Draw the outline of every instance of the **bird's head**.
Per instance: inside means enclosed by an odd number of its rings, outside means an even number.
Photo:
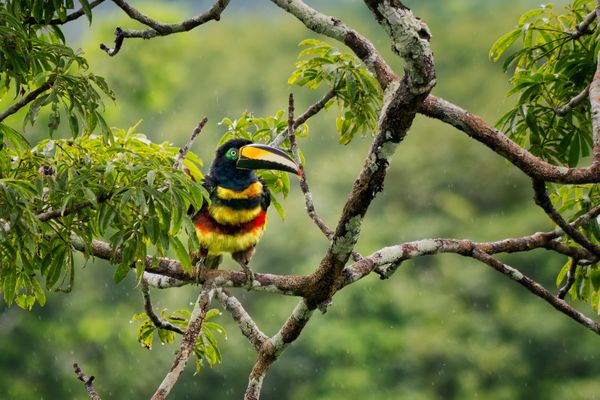
[[[273,147],[261,144],[256,144],[246,139],[232,139],[223,144],[217,149],[215,158],[210,169],[210,175],[220,183],[233,188],[244,187],[250,182],[256,180],[253,170],[263,169],[278,170],[294,173],[298,173],[298,167],[291,157],[281,150]]]

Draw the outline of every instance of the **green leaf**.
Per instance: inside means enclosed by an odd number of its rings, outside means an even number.
[[[14,299],[16,290],[17,280],[17,273],[16,268],[6,267],[2,274],[3,287],[4,295],[4,299],[5,303],[9,306],[11,305]]]
[[[170,242],[175,252],[178,259],[181,263],[184,271],[191,274],[192,268],[191,259],[189,254],[177,236],[170,236]]]
[[[122,281],[127,275],[130,271],[131,269],[129,264],[125,263],[120,263],[122,264],[119,264],[115,271],[113,275],[113,279],[115,283],[118,283]]]
[[[495,41],[490,50],[488,56],[493,62],[497,62],[502,55],[519,37],[522,31],[520,27],[507,33],[503,35]]]
[[[91,24],[92,20],[92,10],[88,1],[89,0],[79,0],[79,1],[90,24]]]

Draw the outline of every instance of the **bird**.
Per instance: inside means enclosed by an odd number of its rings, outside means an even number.
[[[267,222],[267,210],[271,202],[270,192],[264,181],[257,176],[254,171],[260,169],[279,170],[300,175],[298,166],[290,156],[280,149],[245,139],[231,139],[217,148],[214,160],[202,184],[209,194],[210,202],[205,202],[198,212],[192,211],[192,219],[200,245],[196,260],[203,260],[204,268],[211,269],[218,268],[224,253],[230,253],[232,257],[241,267],[247,278],[246,284],[251,286],[255,276],[248,265],[265,230]]]

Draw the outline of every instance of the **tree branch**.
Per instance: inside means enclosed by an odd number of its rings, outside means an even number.
[[[309,216],[325,236],[327,239],[332,240],[334,232],[325,222],[317,212],[314,204],[313,197],[308,184],[305,170],[299,155],[296,139],[294,132],[295,128],[300,125],[297,121],[294,121],[294,100],[293,95],[290,92],[288,106],[288,127],[283,133],[287,132],[287,136],[290,142],[290,149],[299,169],[298,173],[300,178],[299,183],[300,187],[305,199],[306,210]],[[352,256],[354,260],[358,260],[362,257],[357,252],[353,251]],[[330,92],[332,98],[335,93],[332,89]],[[326,101],[322,102],[327,96],[320,101],[324,105]],[[309,110],[314,108],[314,104]],[[305,112],[303,116],[307,113]]]
[[[597,11],[595,10],[586,15],[586,16],[582,22],[578,25],[574,31],[572,31],[570,35],[573,40],[577,39],[582,36],[586,34],[592,34],[594,30],[590,30],[589,27],[597,18]]]
[[[98,394],[93,387],[93,382],[95,378],[94,376],[87,377],[83,372],[77,363],[74,363],[73,365],[75,373],[80,381],[82,381],[85,385],[86,390],[89,396],[93,400],[102,400]]]
[[[148,283],[143,277],[141,283],[141,288],[144,300],[144,307],[146,314],[157,328],[168,330],[181,334],[185,334],[183,330],[167,321],[162,320],[154,311],[153,308],[149,292]]]
[[[192,353],[203,324],[207,312],[213,296],[213,290],[204,285],[198,297],[194,311],[191,316],[179,350],[171,368],[150,400],[164,400],[167,396],[185,368],[188,359]]]
[[[370,41],[356,31],[352,29],[337,18],[325,15],[317,11],[299,0],[270,0],[275,4],[298,19],[309,29],[317,33],[325,35],[337,40],[345,44],[364,62],[366,66],[376,77],[382,88],[385,90],[390,83],[398,81],[399,77],[395,73],[384,60]]]
[[[594,183],[600,182],[600,163],[586,168],[568,168],[550,164],[532,154],[512,141],[501,132],[488,125],[483,119],[443,99],[430,95],[419,106],[419,112],[429,117],[434,118],[449,124],[485,145],[496,153],[504,157],[531,178],[549,182],[569,184]]]
[[[555,114],[559,116],[563,116],[579,105],[588,97],[589,93],[590,86],[588,85],[578,94],[572,98],[565,104],[559,107],[555,107],[554,110]]]
[[[258,353],[257,359],[250,374],[247,388],[244,396],[244,400],[259,400],[263,381],[269,367],[277,360],[279,356],[300,334],[312,315],[313,311],[309,307],[303,298],[297,305],[280,330],[272,337],[266,340]]]
[[[526,288],[535,295],[543,299],[559,311],[596,333],[600,335],[600,323],[598,323],[576,310],[563,300],[555,296],[542,286],[516,269],[509,266],[495,259],[489,255],[481,251],[475,250],[472,255],[472,257],[479,260],[498,271],[514,280]]]
[[[185,156],[190,149],[198,135],[200,134],[203,128],[207,122],[207,118],[205,115],[193,131],[190,137],[184,146],[180,148],[179,152],[173,166],[174,169],[178,169],[183,162]]]
[[[111,56],[116,55],[119,51],[125,38],[138,38],[149,39],[158,36],[164,36],[175,33],[186,32],[212,20],[219,21],[221,14],[228,5],[230,0],[217,0],[209,10],[204,13],[189,19],[173,24],[163,24],[146,16],[123,0],[113,0],[129,17],[140,22],[145,25],[150,27],[150,29],[142,30],[124,30],[120,28],[116,28],[115,33],[115,44],[114,48],[110,48],[103,44],[99,47]]]
[[[390,157],[392,156],[398,143],[404,138],[413,121],[418,103],[426,97],[435,82],[435,74],[433,68],[433,59],[428,41],[429,36],[422,33],[427,30],[426,26],[398,2],[391,4],[387,1],[370,4],[371,10],[376,9],[378,21],[387,28],[394,50],[403,57],[406,63],[406,71],[405,78],[399,82],[397,77],[383,60],[369,41],[337,19],[322,14],[298,0],[272,0],[280,7],[295,16],[313,31],[324,34],[347,44],[376,76],[382,87],[386,88],[383,108],[381,112],[376,135],[364,166],[352,189],[334,233],[329,249],[311,278],[315,284],[308,302],[310,308],[316,307],[330,298],[335,287],[335,282],[349,257],[358,238],[363,216],[377,193],[381,191]]]
[[[533,181],[534,197],[535,203],[542,208],[545,212],[569,237],[589,251],[597,257],[600,257],[600,247],[591,242],[586,236],[581,233],[578,229],[573,227],[566,221],[562,217],[553,206],[547,192],[545,183],[534,179]]]
[[[217,298],[224,308],[230,313],[240,329],[243,335],[247,338],[258,352],[268,338],[259,328],[251,317],[244,308],[237,298],[230,294],[227,290],[219,288],[216,291]]]
[[[579,264],[579,260],[576,258],[571,258],[571,264],[567,273],[565,284],[559,290],[557,297],[564,300],[565,297],[571,288],[575,281],[575,276],[577,268]]]
[[[313,104],[301,115],[293,122],[293,126],[292,131],[294,130],[304,123],[311,117],[315,115],[319,112],[324,108],[328,101],[335,97],[336,93],[335,89],[331,89],[319,100]],[[283,143],[288,136],[290,131],[289,124],[288,127],[283,131],[274,139],[269,143],[271,146],[278,147]]]
[[[34,100],[40,95],[51,88],[54,83],[55,79],[54,77],[51,77],[39,87],[29,93],[18,101],[9,106],[4,112],[0,113],[0,122],[4,120],[7,117],[15,113],[28,104]]]

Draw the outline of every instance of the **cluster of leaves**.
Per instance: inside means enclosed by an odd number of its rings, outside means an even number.
[[[568,220],[572,221],[591,210],[595,205],[600,204],[600,185],[559,186],[553,196],[553,201],[556,205],[558,211],[562,214],[569,214]],[[579,265],[575,271],[574,279],[574,283],[568,292],[572,299],[588,302],[596,312],[600,315],[600,263],[597,262],[592,264]],[[594,244],[600,245],[600,221],[596,218],[592,218],[587,221],[579,228],[584,235]],[[557,286],[561,286],[565,284],[567,278],[567,274],[571,266],[571,262],[569,259],[565,264],[558,275],[556,281]],[[572,246],[580,246],[571,239],[567,239],[567,243]]]
[[[200,372],[205,361],[211,367],[222,362],[222,356],[218,346],[217,336],[221,335],[226,339],[226,332],[224,328],[211,320],[220,314],[219,309],[211,309],[206,314],[199,334],[194,347],[196,374]],[[137,334],[138,340],[143,347],[151,349],[154,342],[154,334],[157,334],[161,344],[173,344],[175,337],[175,331],[164,329],[156,327],[146,313],[144,312],[134,315],[133,320],[141,322],[138,328]],[[174,313],[170,313],[164,308],[160,313],[160,317],[163,321],[167,321],[185,331],[191,314],[188,310],[178,310]]]
[[[500,37],[492,46],[489,55],[493,61],[498,61],[517,41],[521,40],[521,47],[504,57],[503,68],[512,74],[511,79],[512,88],[507,94],[518,96],[516,103],[498,122],[498,127],[508,133],[515,142],[528,149],[534,154],[554,164],[576,167],[582,159],[590,155],[592,144],[592,133],[590,105],[587,99],[565,110],[564,106],[588,87],[595,73],[599,45],[596,39],[598,27],[594,13],[597,5],[595,1],[585,0],[575,0],[567,6],[565,13],[556,12],[551,4],[546,4],[522,14],[515,29]],[[574,186],[567,185],[558,187],[550,196],[559,213],[572,221],[600,203],[600,191],[597,185],[586,185]],[[568,292],[573,299],[589,302],[594,309],[599,310],[600,268],[597,264],[578,266],[575,273],[575,282]],[[592,219],[578,229],[593,243],[600,244],[600,227],[596,219]],[[558,275],[556,280],[557,286],[565,285],[571,263],[569,259]],[[570,245],[580,246],[570,239],[565,239]]]
[[[48,128],[51,135],[58,127],[62,117],[67,117],[72,134],[76,135],[82,132],[91,133],[99,125],[104,133],[109,133],[109,129],[102,115],[103,95],[114,98],[114,94],[103,78],[88,71],[88,65],[81,53],[66,45],[59,23],[67,18],[66,10],[74,7],[74,2],[70,0],[58,1],[22,0],[14,1],[0,2],[0,98],[10,96],[13,91],[15,99],[20,99],[39,89],[39,95],[30,104],[23,123],[34,124],[38,118],[41,108],[49,107]],[[80,1],[82,6],[91,23],[91,10],[88,1]]]
[[[522,15],[516,28],[499,38],[492,46],[489,56],[494,61],[498,61],[520,38],[522,46],[504,59],[504,70],[512,72],[510,95],[518,96],[517,103],[498,121],[498,126],[510,135],[515,141],[535,154],[550,162],[561,165],[576,166],[582,157],[589,156],[592,143],[590,109],[589,102],[585,101],[566,113],[556,112],[589,85],[596,69],[596,61],[599,45],[596,39],[597,24],[594,20],[584,31],[578,27],[597,6],[594,0],[575,0],[569,5],[565,14],[555,12],[552,5],[545,4]]]
[[[31,149],[21,140],[21,146],[7,146],[0,154],[0,286],[3,290],[5,303],[11,304],[16,297],[18,305],[30,308],[36,300],[43,305],[46,299],[40,282],[44,282],[47,290],[71,290],[74,274],[73,261],[75,241],[86,247],[85,256],[89,257],[94,239],[107,237],[115,250],[114,263],[118,264],[114,277],[117,282],[123,279],[135,264],[139,278],[144,269],[144,261],[148,254],[165,255],[172,248],[184,267],[191,272],[191,262],[189,252],[177,236],[182,230],[188,233],[188,248],[196,250],[199,246],[194,228],[186,213],[190,205],[198,210],[207,196],[205,189],[182,172],[172,167],[179,150],[166,143],[156,144],[132,130],[114,130],[110,136],[83,135],[74,139],[45,140]],[[203,178],[197,166],[202,162],[194,155],[188,152],[183,162],[197,182]]]
[[[299,55],[300,61],[296,62],[294,70],[287,83],[317,89],[324,81],[335,93],[335,97],[338,101],[340,113],[336,120],[336,127],[340,137],[339,142],[347,145],[357,133],[363,134],[374,133],[382,103],[382,92],[376,80],[369,71],[364,68],[359,60],[352,54],[343,53],[326,43],[316,39],[308,39],[300,42],[299,46],[307,46]],[[333,98],[328,105],[329,108],[334,101]]]
[[[279,110],[274,116],[262,117],[254,117],[251,113],[247,112],[242,113],[240,117],[236,119],[224,118],[219,124],[226,126],[226,131],[220,140],[220,144],[234,138],[242,138],[250,140],[257,143],[263,143],[268,144],[286,129],[288,125],[287,117],[283,110]],[[280,194],[286,199],[291,185],[289,176],[286,172],[265,170],[257,172],[267,185],[272,194]],[[285,213],[281,204],[275,196],[271,196],[272,203],[276,209],[281,218],[285,219]],[[304,124],[295,130],[296,137],[306,137],[308,134],[308,125]],[[301,160],[304,164],[304,158],[300,150],[299,152]],[[289,144],[288,138],[282,143]]]

